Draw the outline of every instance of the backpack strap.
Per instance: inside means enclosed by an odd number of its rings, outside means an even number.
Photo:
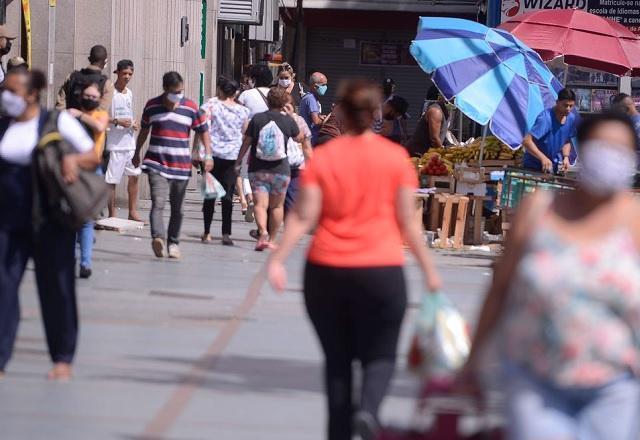
[[[32,170],[32,226],[35,240],[39,240],[39,233],[44,222],[42,191],[42,186],[38,169],[39,165],[37,160],[38,150],[41,146],[44,137],[58,131],[57,122],[60,111],[56,110],[48,110],[45,108],[41,108],[38,124],[38,130],[39,140],[36,149],[33,153]]]

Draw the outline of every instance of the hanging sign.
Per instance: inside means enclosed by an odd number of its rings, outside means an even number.
[[[640,1],[636,0],[502,0],[501,7],[501,22],[503,22],[528,12],[539,10],[574,9],[580,9],[609,19],[617,22],[629,28],[632,32],[640,34]]]

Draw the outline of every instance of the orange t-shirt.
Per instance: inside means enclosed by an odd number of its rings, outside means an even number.
[[[398,191],[402,186],[412,189],[417,186],[417,175],[409,160],[406,149],[376,134],[366,134],[358,136],[343,136],[315,149],[313,158],[302,173],[302,187],[319,187],[322,192],[322,207],[319,222],[308,255],[309,261],[316,264],[337,267],[367,267],[396,266],[404,264],[403,241],[396,215],[396,204]]]

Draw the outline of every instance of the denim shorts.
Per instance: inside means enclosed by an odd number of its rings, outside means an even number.
[[[640,382],[629,374],[624,374],[608,383],[601,386],[590,388],[561,388],[534,376],[526,370],[510,365],[506,370],[506,409],[509,435],[508,440],[552,440],[561,439],[584,440],[637,440],[640,435]]]
[[[285,195],[290,181],[290,176],[282,174],[266,172],[253,172],[248,174],[251,186],[254,192],[260,192],[272,195]]]

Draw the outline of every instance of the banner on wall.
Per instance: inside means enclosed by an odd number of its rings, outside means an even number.
[[[24,22],[25,33],[26,37],[26,61],[29,66],[32,66],[32,34],[31,27],[30,4],[30,0],[22,0],[22,14]]]
[[[579,9],[613,20],[627,27],[634,33],[640,34],[640,0],[502,0],[501,7],[501,23],[510,19],[526,13],[538,10]]]

